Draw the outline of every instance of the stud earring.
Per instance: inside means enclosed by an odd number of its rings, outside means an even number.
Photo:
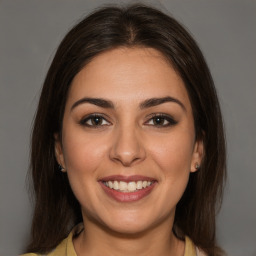
[[[65,168],[60,165],[59,166],[59,170],[62,172],[66,171],[65,170]]]
[[[200,166],[198,163],[195,163],[195,169],[198,170],[199,170]]]

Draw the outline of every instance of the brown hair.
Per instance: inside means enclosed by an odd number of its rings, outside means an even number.
[[[118,47],[149,47],[160,51],[180,75],[184,82],[190,98],[193,112],[197,138],[203,138],[205,151],[203,161],[199,171],[190,174],[189,182],[185,192],[177,206],[173,229],[176,235],[182,239],[186,234],[209,255],[221,255],[220,251],[216,245],[215,226],[216,206],[220,205],[226,173],[226,164],[225,141],[221,113],[213,81],[202,53],[193,39],[189,34],[176,20],[153,8],[139,4],[126,7],[105,7],[96,11],[81,21],[65,36],[58,49],[47,74],[42,91],[34,123],[32,138],[31,161],[31,176],[33,180],[33,190],[35,197],[35,206],[32,225],[31,238],[27,251],[32,252],[46,253],[53,249],[68,233],[73,226],[82,221],[80,206],[72,192],[66,174],[59,171],[54,151],[54,133],[61,133],[64,109],[70,85],[75,75],[89,62],[100,53]]]

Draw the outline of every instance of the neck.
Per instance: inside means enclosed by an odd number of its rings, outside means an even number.
[[[137,255],[144,256],[153,256],[157,255],[166,256],[172,255],[176,256],[180,256],[184,255],[184,242],[177,239],[172,231],[173,218],[168,221],[164,221],[158,225],[142,232],[134,234],[123,234],[108,229],[99,224],[84,219],[85,230],[74,240],[74,246],[78,256],[88,256],[86,255],[95,256],[97,255],[112,256],[120,255],[125,256]]]

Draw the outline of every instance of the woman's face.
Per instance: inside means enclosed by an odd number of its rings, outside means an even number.
[[[103,53],[96,57],[75,76],[69,92],[65,108],[61,143],[56,134],[56,155],[59,162],[66,170],[73,192],[80,203],[85,224],[98,223],[118,232],[127,233],[136,233],[155,227],[161,223],[172,223],[176,205],[180,199],[186,187],[190,172],[196,171],[195,165],[200,163],[203,150],[202,142],[195,141],[195,132],[191,106],[187,92],[181,78],[159,52],[153,49],[137,48],[119,48]]]

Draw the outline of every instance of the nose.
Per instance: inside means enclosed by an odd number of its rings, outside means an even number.
[[[112,147],[110,151],[110,156],[111,160],[120,163],[124,166],[128,167],[140,162],[144,160],[146,156],[146,153],[141,139],[139,134],[134,127],[125,128],[127,129],[121,128],[117,131],[115,131]]]

